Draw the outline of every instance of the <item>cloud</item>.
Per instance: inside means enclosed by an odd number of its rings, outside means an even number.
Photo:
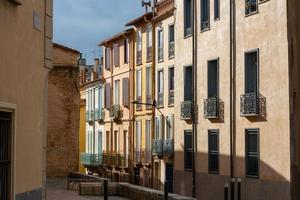
[[[142,14],[144,10],[141,6],[140,0],[54,0],[54,41],[73,48],[77,49],[81,52],[87,54],[88,62],[91,63],[94,57],[99,55],[99,49],[97,45],[100,41],[114,35],[124,29],[124,24],[130,20]]]

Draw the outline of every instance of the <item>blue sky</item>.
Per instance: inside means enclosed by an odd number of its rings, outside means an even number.
[[[109,37],[123,30],[124,28],[124,24],[130,20],[140,15],[146,11],[141,6],[141,0],[54,0],[54,41],[61,44],[78,50],[81,52],[86,54],[89,64],[92,64],[94,57],[99,55],[100,51],[97,45],[100,41]]]

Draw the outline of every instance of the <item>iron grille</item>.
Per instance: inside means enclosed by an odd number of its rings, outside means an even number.
[[[10,149],[11,145],[11,132],[12,114],[8,112],[0,112],[0,200],[5,200],[9,199],[10,193],[9,195],[10,187],[10,177],[11,157],[11,153]]]
[[[215,118],[219,118],[219,98],[215,97],[211,98],[209,98],[204,101],[204,115],[206,119]]]
[[[174,153],[174,140],[172,139],[167,139],[163,141],[163,152],[164,156],[171,157],[173,157]]]
[[[258,11],[258,0],[245,0],[245,7],[246,11],[245,9],[246,15],[248,15],[254,13]]]
[[[241,116],[265,116],[266,106],[266,98],[259,94],[255,93],[246,93],[248,94],[241,95],[240,100],[241,105],[240,106],[241,111]]]
[[[121,118],[122,116],[121,106],[119,105],[114,105],[110,107],[110,118],[117,119]]]
[[[184,36],[186,37],[192,35],[192,27],[188,27],[190,28],[186,28],[184,31]]]
[[[184,101],[186,102],[181,102],[181,119],[184,120],[191,120],[192,118],[192,102],[190,101]]]
[[[158,156],[162,156],[163,154],[163,140],[161,139],[154,139],[153,142],[152,150],[152,154]]]
[[[203,21],[201,24],[201,28],[202,30],[206,30],[210,28],[210,21]]]

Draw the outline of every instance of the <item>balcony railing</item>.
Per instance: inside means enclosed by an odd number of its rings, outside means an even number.
[[[266,98],[261,95],[262,94],[254,93],[246,93],[248,94],[241,95],[240,100],[240,106],[241,111],[239,112],[242,114],[240,115],[245,117],[258,116],[264,117],[266,114]]]
[[[174,42],[170,42],[169,45],[169,58],[170,58],[174,57],[175,53],[175,42],[173,41]]]
[[[110,118],[117,119],[123,118],[122,117],[122,113],[121,106],[119,105],[114,105],[110,107]]]
[[[151,164],[152,160],[152,158],[151,149],[145,149],[144,153],[145,151],[144,155],[145,153],[144,160],[143,162],[147,164]]]
[[[147,62],[150,62],[152,59],[152,47],[147,47]]]
[[[152,146],[152,154],[156,156],[160,156],[159,157],[163,155],[163,140],[161,139],[153,139]]]
[[[138,51],[137,54],[136,62],[138,66],[139,65],[142,64],[142,51]]]
[[[174,140],[172,139],[167,139],[163,141],[163,155],[169,157],[173,157],[174,153]]]
[[[87,110],[86,113],[86,122],[92,122],[94,119],[94,111],[92,110]]]
[[[151,94],[147,94],[146,97],[146,102],[147,106],[146,104],[146,109],[152,109],[152,102],[153,104],[152,99],[152,95]]]
[[[245,9],[245,14],[248,15],[258,11],[258,0],[246,0]]]
[[[163,107],[164,105],[164,93],[158,93],[158,102],[157,102],[159,107]]]
[[[103,121],[105,118],[105,110],[103,109],[96,109],[95,112],[95,121]]]
[[[201,30],[206,30],[210,28],[210,21],[209,20],[201,22]]]
[[[137,97],[136,111],[137,110],[139,111],[142,110],[142,103],[141,105],[142,101],[142,97],[141,96]]]
[[[168,105],[174,105],[174,90],[170,90],[169,93],[168,101]]]
[[[220,99],[217,97],[212,97],[214,98],[209,98],[204,100],[204,117],[207,119],[215,119],[220,117]]]
[[[85,166],[94,166],[101,165],[102,163],[102,154],[97,154],[85,153],[81,153],[80,158],[80,163]]]
[[[163,61],[163,47],[159,47],[158,50],[158,61]]]
[[[190,120],[192,119],[192,115],[193,109],[192,102],[190,101],[184,101],[186,102],[181,102],[181,119],[184,120]]]
[[[186,37],[192,35],[192,27],[188,27],[190,28],[185,28],[184,33],[185,38]]]

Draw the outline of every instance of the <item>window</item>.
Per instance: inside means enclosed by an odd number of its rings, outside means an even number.
[[[169,74],[168,79],[169,77],[168,81],[169,89],[169,100],[168,102],[169,106],[172,105],[174,105],[174,67],[169,67]]]
[[[173,139],[174,127],[174,116],[172,115],[168,115],[170,116],[166,116],[166,132],[165,139],[169,140],[172,139]]]
[[[136,75],[136,101],[141,102],[142,100],[142,69],[138,69],[140,70],[137,70]],[[142,108],[141,105],[142,104],[137,104],[136,106],[138,110]]]
[[[192,141],[192,132],[190,131],[185,131],[184,134],[184,169],[187,170],[192,170],[193,168],[193,153],[192,146],[193,148]]]
[[[216,20],[220,19],[220,0],[214,0],[214,19]]]
[[[139,65],[142,63],[142,32],[140,28],[137,32],[137,62],[136,60],[138,66]]]
[[[93,132],[91,131],[89,131],[87,132],[88,138],[87,142],[88,141],[87,143],[88,147],[87,146],[88,152],[89,153],[93,153]]]
[[[119,66],[120,57],[119,56],[119,44],[114,44],[113,46],[113,50],[114,64],[115,67]]]
[[[163,70],[159,70],[158,73],[157,82],[158,80],[157,85],[158,88],[157,89],[158,94],[157,92],[158,98],[157,96],[158,102],[158,106],[161,107],[162,107],[164,103],[163,99],[164,101],[164,79]]]
[[[253,51],[245,53],[245,92],[246,94],[253,93],[257,93],[258,91],[258,68],[259,52],[260,51],[256,50],[254,51]]]
[[[111,90],[110,83],[106,83],[105,86],[105,108],[108,109],[110,108],[111,92],[110,94]]]
[[[211,0],[201,0],[201,31],[206,30],[210,28],[210,15],[209,8],[210,10],[209,1]]]
[[[193,83],[192,85],[193,80],[192,75],[193,77],[193,71],[192,66],[187,66],[189,67],[185,67],[184,72],[184,101],[188,101],[192,102],[193,98],[192,92],[193,88]]]
[[[209,144],[208,149],[208,153],[209,153],[208,158],[209,166],[208,164],[209,172],[212,173],[218,173],[219,171],[219,134],[218,130],[209,130],[208,133],[208,144]]]
[[[104,88],[100,87],[98,89],[98,108],[101,113],[102,106],[103,107],[102,103],[103,99],[102,101],[103,96],[102,98],[103,92],[102,93],[103,89]]]
[[[147,26],[146,38],[147,36],[147,60],[148,62],[151,61],[152,57],[152,26],[153,25],[149,24]]]
[[[136,124],[136,134],[135,138],[136,138],[135,148],[136,150],[140,150],[141,148],[141,141],[142,135],[141,137],[142,132],[141,121],[137,121]]]
[[[102,154],[102,132],[100,131],[98,131],[98,146],[97,144],[98,148],[98,154]]]
[[[164,127],[164,120],[163,116],[158,116],[154,119],[156,120],[155,123],[155,139],[162,139],[163,135]]]
[[[152,87],[151,72],[151,66],[147,66],[146,71],[146,103],[148,104],[152,104]],[[152,106],[147,106],[147,108],[152,109]]]
[[[163,61],[164,57],[164,55],[163,50],[164,52],[163,45],[164,40],[163,37],[164,37],[163,30],[161,29],[159,30],[158,31],[158,62]]]
[[[114,96],[114,105],[120,105],[120,80],[115,80]]]
[[[117,153],[119,152],[119,148],[118,139],[119,141],[118,136],[118,131],[114,131],[114,152]]]
[[[129,81],[130,83],[129,78],[125,77],[127,78],[123,78],[123,95],[122,93],[123,99],[123,106],[125,107],[129,107],[129,98],[130,92],[129,87],[130,89]]]
[[[106,151],[107,153],[110,152],[110,136],[109,131],[106,131]]]
[[[169,58],[173,58],[175,54],[175,40],[174,25],[170,25],[169,28]]]
[[[8,112],[2,112],[1,110],[0,115],[0,167],[0,175],[1,179],[0,184],[0,199],[7,200],[5,199],[10,199],[10,189],[11,191],[10,185],[12,162],[11,164],[12,156],[11,150],[12,140],[12,113]]]
[[[146,120],[146,128],[145,126],[146,130],[145,128],[146,138],[146,150],[150,150],[151,148],[151,141],[152,143],[151,136],[151,120]]]
[[[245,140],[246,148],[246,154],[245,152],[246,158],[246,175],[250,177],[259,177],[259,130],[257,129],[246,129],[246,142]]]
[[[107,47],[106,49],[105,47],[105,68],[108,70],[110,70],[111,62],[111,54],[110,56],[111,52],[111,49]]]
[[[250,15],[250,14],[258,12],[258,0],[245,0],[245,13],[246,15]]]
[[[123,138],[124,136],[123,140],[123,144],[124,152],[123,152],[126,157],[127,157],[128,153],[128,131],[126,130],[124,130],[124,133]]]
[[[125,64],[129,63],[129,39],[125,39],[124,42],[124,62]]]
[[[208,98],[214,98],[218,97],[218,60],[211,60],[213,61],[208,61]]]
[[[192,35],[192,1],[190,0],[184,0],[184,37],[188,37],[188,36]]]

